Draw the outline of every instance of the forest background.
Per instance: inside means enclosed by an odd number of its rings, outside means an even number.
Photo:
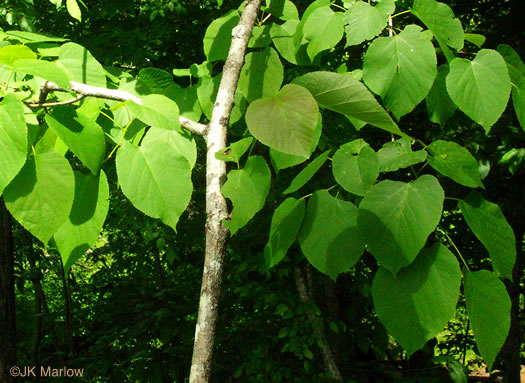
[[[262,193],[261,205],[242,222],[233,223],[226,253],[211,375],[214,381],[279,382],[370,381],[399,382],[466,381],[469,374],[486,368],[487,363],[509,382],[519,382],[525,351],[521,341],[524,328],[524,292],[523,259],[525,224],[523,95],[513,96],[525,85],[523,72],[524,2],[517,0],[446,1],[468,36],[455,55],[472,59],[481,48],[501,53],[508,65],[513,99],[499,113],[488,110],[472,111],[451,94],[457,106],[435,106],[427,89],[422,101],[402,110],[363,72],[363,61],[376,36],[398,36],[407,25],[418,22],[414,1],[398,0],[390,12],[376,5],[382,27],[360,41],[352,41],[347,12],[357,5],[353,1],[330,4],[336,19],[344,19],[345,34],[332,44],[309,38],[307,57],[289,56],[270,30],[270,23],[283,25],[295,16],[282,2],[264,2],[248,50],[253,54],[264,51],[272,69],[279,52],[282,72],[268,73],[261,82],[261,91],[246,89],[247,70],[241,71],[240,92],[231,120],[228,142],[250,141],[222,153],[230,171],[239,171],[264,160],[273,183],[239,175],[240,192],[224,192],[238,210]],[[90,105],[86,100],[75,103],[87,114],[96,110],[96,120],[105,131],[104,161],[96,166],[88,158],[62,146],[63,153],[76,171],[102,167],[109,183],[109,208],[101,231],[84,256],[61,257],[56,244],[17,215],[7,181],[2,208],[0,325],[6,346],[2,348],[2,380],[15,381],[9,373],[10,366],[47,366],[85,369],[84,377],[70,380],[97,382],[187,382],[191,365],[205,251],[206,195],[206,141],[195,134],[196,152],[191,177],[191,200],[175,219],[142,210],[127,192],[115,155],[130,127],[130,144],[138,145],[148,128],[159,122],[140,111],[121,125],[112,103]],[[356,186],[336,170],[336,155],[375,162],[376,150],[382,172],[397,182],[429,181],[424,175],[440,173],[439,181],[446,191],[442,212],[416,252],[428,241],[427,252],[437,243],[451,250],[464,271],[494,270],[499,276],[486,283],[506,287],[506,298],[476,302],[488,312],[487,323],[509,323],[498,335],[502,344],[480,345],[473,328],[477,319],[462,287],[453,316],[439,332],[413,346],[388,312],[378,316],[379,299],[374,294],[374,277],[388,262],[371,249],[348,265],[326,265],[315,256],[323,251],[296,232],[282,255],[282,243],[269,241],[279,230],[288,235],[276,218],[276,207],[286,206],[292,220],[303,221],[296,203],[313,195],[320,205],[333,198],[358,204],[372,199],[366,192],[384,179],[364,165],[356,165],[366,180]],[[0,8],[1,47],[24,45],[38,53],[41,61],[54,60],[53,51],[69,41],[85,47],[104,67],[108,85],[137,95],[162,94],[175,101],[183,116],[208,124],[229,43],[210,49],[210,40],[231,39],[231,28],[237,24],[239,2],[225,1],[61,1],[6,0]],[[388,165],[384,147],[401,133],[392,126],[382,130],[362,123],[315,97],[322,110],[322,131],[302,161],[270,152],[277,148],[301,154],[301,148],[289,148],[262,135],[259,127],[250,124],[249,105],[279,89],[282,82],[302,85],[315,94],[305,75],[320,71],[351,74],[380,96],[407,137],[395,140],[410,160],[402,165]],[[25,102],[38,96],[31,68],[17,67],[21,76],[14,85],[4,66],[16,63],[0,51],[2,94],[7,109],[10,92]],[[467,170],[455,172],[432,162],[445,147],[444,141],[464,147],[471,154],[457,154]],[[61,116],[50,107],[26,106],[34,109],[35,124],[44,129],[33,137],[33,144],[51,140],[44,132]],[[481,229],[469,220],[468,206],[487,206],[489,227]],[[514,257],[500,256],[490,244],[490,230],[503,238],[501,248],[514,243]],[[306,19],[311,1],[294,1],[298,16]],[[439,65],[450,59],[446,48],[434,41]],[[48,40],[9,31],[44,34],[64,39]],[[436,143],[427,159],[422,142]],[[99,114],[115,112],[111,125]],[[229,26],[225,37],[216,31],[224,24]],[[390,266],[394,274],[410,263]],[[51,103],[68,99],[57,92]],[[483,113],[497,116],[490,122],[484,121]],[[297,199],[285,206],[288,193]],[[422,150],[412,152],[411,145],[422,145]],[[283,77],[277,85],[267,78]],[[471,156],[478,176],[472,176]],[[7,295],[13,285],[14,303]],[[468,194],[473,187],[483,194]],[[60,145],[53,141],[54,149],[60,153]],[[389,0],[378,3],[388,9]],[[41,68],[35,77],[45,77]],[[331,198],[319,191],[330,190]]]

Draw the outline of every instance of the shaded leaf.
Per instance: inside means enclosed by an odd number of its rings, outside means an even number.
[[[51,114],[46,114],[45,119],[48,125],[56,134],[93,174],[97,175],[104,158],[105,152],[105,139],[103,130],[95,121],[71,107],[63,105],[59,105],[54,107]]]
[[[482,270],[475,272],[467,272],[465,276],[464,285],[464,292],[466,300],[467,309],[477,345],[480,352],[490,370],[507,337],[510,327],[510,318],[511,302],[504,284],[492,273],[486,270]]]
[[[63,261],[65,273],[79,259],[83,256],[88,249],[95,243],[102,229],[109,207],[109,189],[105,173],[102,170],[99,175],[85,175],[75,171],[75,192],[73,204],[69,217],[54,235],[54,239]]]
[[[332,170],[336,181],[347,191],[360,196],[364,196],[366,192],[375,182],[379,174],[379,165],[377,156],[373,149],[367,145],[362,148],[356,156],[343,145],[334,155],[332,163]]]
[[[225,60],[227,57],[230,45],[231,44],[232,30],[239,22],[240,18],[238,10],[232,10],[224,15],[212,21],[212,22],[207,29],[203,41],[203,49],[208,61],[212,62],[220,60]]]
[[[255,52],[251,52],[246,55],[245,63],[241,70],[238,84],[238,88],[242,95],[250,102],[263,97],[272,97],[277,94],[281,86],[283,79],[283,67],[279,59],[279,56],[273,48],[268,47],[263,50]]]
[[[428,152],[431,154],[428,158],[428,163],[436,170],[442,174],[450,178],[456,182],[469,187],[483,187],[481,180],[478,163],[468,150],[454,142],[438,140],[431,143],[427,148]]]
[[[428,236],[436,227],[441,217],[444,198],[444,192],[436,178],[430,175],[424,175],[416,180],[409,183],[387,180],[381,182],[371,187],[359,206],[359,228],[362,236],[367,246],[367,250],[373,254],[380,264],[394,274],[400,269],[410,264],[424,246]]]
[[[458,205],[461,210],[462,214],[472,231],[489,252],[494,270],[503,278],[507,278],[512,280],[512,272],[516,258],[516,239],[512,228],[509,224],[498,205],[492,203],[484,199],[480,193],[471,192],[466,199],[459,201]]]
[[[288,194],[294,192],[298,190],[306,184],[315,174],[322,166],[328,158],[330,151],[326,151],[320,155],[308,164],[292,181],[286,190],[283,191],[283,194]]]
[[[379,318],[389,332],[403,347],[407,352],[409,356],[424,346],[426,342],[441,332],[449,320],[453,318],[456,310],[456,305],[460,294],[461,272],[458,263],[453,254],[440,244],[436,244],[431,247],[423,249],[412,264],[402,269],[395,275],[382,266],[376,273],[372,286],[372,293],[375,310]]]
[[[348,270],[358,261],[364,250],[364,245],[357,227],[357,209],[352,203],[334,198],[325,190],[321,190],[314,193],[308,202],[305,217],[298,238],[302,251],[312,265],[317,269],[335,280],[339,274]]]
[[[305,211],[305,204],[304,200],[297,200],[293,198],[288,198],[277,207],[273,213],[270,230],[269,239],[264,249],[264,255],[267,267],[270,268],[279,263],[285,256],[289,248],[295,240],[302,224]]]
[[[233,205],[233,209],[230,220],[225,220],[224,225],[229,228],[232,236],[241,228],[244,227],[259,210],[263,207],[270,188],[271,178],[271,173],[264,159],[260,156],[250,156],[247,160],[245,166],[239,170],[233,170],[228,173],[227,180],[222,187],[221,191],[225,197],[231,200]]]

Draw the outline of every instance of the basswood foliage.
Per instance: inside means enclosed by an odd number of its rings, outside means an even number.
[[[235,236],[261,209],[273,209],[264,255],[267,266],[275,268],[295,242],[311,265],[334,280],[351,269],[366,250],[377,260],[378,270],[373,278],[372,293],[375,310],[388,331],[411,355],[439,333],[454,314],[462,279],[470,319],[480,353],[491,367],[508,334],[511,302],[500,278],[511,278],[516,256],[516,239],[499,206],[485,200],[479,163],[467,148],[443,136],[428,143],[426,132],[432,122],[444,127],[458,109],[488,133],[507,107],[511,96],[518,122],[524,127],[525,66],[513,48],[503,45],[496,50],[462,51],[465,38],[480,42],[480,36],[465,36],[461,24],[447,4],[433,0],[414,0],[406,24],[384,31],[395,8],[394,0],[383,0],[374,5],[361,1],[344,3],[347,9],[332,5],[329,0],[314,0],[301,15],[292,1],[269,1],[264,8],[268,16],[255,28],[238,86],[231,120],[234,141],[214,155],[232,165],[221,191],[233,206],[225,224]],[[154,68],[141,68],[138,78],[114,68],[102,66],[84,47],[65,39],[14,30],[0,33],[0,193],[13,217],[46,246],[57,247],[67,268],[72,266],[98,238],[108,210],[108,183],[121,190],[137,209],[176,230],[180,217],[187,209],[193,192],[192,171],[198,158],[193,135],[180,122],[180,116],[206,124],[211,117],[225,59],[240,15],[238,10],[232,10],[210,23],[202,42],[207,61],[172,71],[175,76],[190,76],[191,86],[176,85],[170,73]],[[462,215],[476,237],[487,248],[494,270],[469,271],[465,262],[461,271],[455,256],[434,235],[442,218],[445,197],[457,199],[459,187],[463,196],[471,189],[479,189],[459,202]],[[346,66],[327,71],[343,48],[364,43],[362,72],[346,73]],[[115,98],[77,100],[83,91],[72,92],[72,83],[129,92]],[[418,129],[411,129],[399,119],[413,111],[425,99],[430,121],[418,120]],[[367,124],[377,138],[367,143],[345,118],[360,128]],[[342,144],[335,139],[337,128],[346,137],[358,138]],[[283,171],[295,175],[291,183],[280,182]],[[116,172],[103,171],[116,158]],[[334,127],[336,114],[343,116],[344,124]],[[70,12],[80,19],[80,12],[72,8]]]

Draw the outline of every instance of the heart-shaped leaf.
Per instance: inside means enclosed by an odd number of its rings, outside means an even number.
[[[308,90],[295,84],[288,84],[283,87],[279,93],[274,97],[257,100],[249,105],[246,114],[246,120],[249,130],[255,138],[264,144],[279,151],[290,154],[306,157],[310,156],[310,149],[313,143],[315,130],[318,120],[318,107],[317,103]]]

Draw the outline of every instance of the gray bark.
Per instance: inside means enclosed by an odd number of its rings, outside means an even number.
[[[206,210],[207,214],[205,259],[200,297],[198,317],[196,327],[190,379],[190,383],[204,383],[210,381],[214,342],[223,271],[223,263],[228,233],[222,222],[228,215],[226,201],[220,190],[226,176],[226,163],[215,158],[215,153],[227,146],[227,130],[240,71],[244,62],[245,52],[261,2],[261,0],[247,0],[238,25],[232,30],[232,41],[227,59],[223,69],[223,73],[206,138],[207,144],[206,195]]]

